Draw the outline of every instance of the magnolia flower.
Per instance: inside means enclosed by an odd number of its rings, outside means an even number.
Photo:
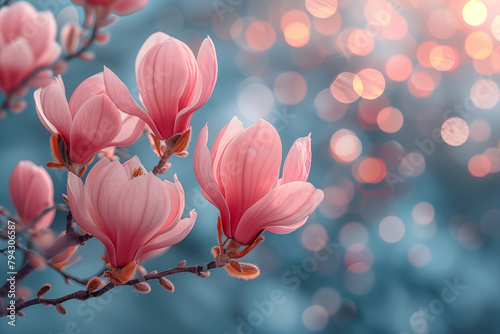
[[[56,79],[50,85],[37,90],[34,95],[38,115],[43,125],[53,134],[51,139],[53,154],[57,161],[47,164],[50,168],[67,168],[75,173],[79,167],[88,165],[93,159],[95,155],[101,151],[106,151],[115,146],[128,146],[139,138],[144,128],[144,123],[137,118],[120,112],[110,99],[105,91],[102,73],[98,73],[82,82],[76,89],[68,103],[65,94],[64,84],[60,76]]]
[[[123,16],[129,15],[138,11],[144,8],[147,4],[149,0],[71,0],[75,4],[87,8],[94,9],[99,12],[103,12],[107,14],[105,16],[111,12],[115,13],[116,15]]]
[[[51,179],[47,171],[43,167],[35,165],[32,161],[20,161],[15,167],[10,179],[9,189],[11,198],[14,206],[18,214],[17,222],[26,227],[30,227],[35,218],[39,217],[38,221],[31,227],[35,230],[49,227],[52,223],[55,214],[54,210],[49,211],[41,217],[38,216],[46,209],[53,206],[54,187]]]
[[[161,156],[166,147],[161,147],[159,141],[168,139],[177,134],[185,133],[188,129],[192,114],[207,102],[213,91],[217,77],[217,63],[215,50],[212,40],[208,37],[202,42],[197,59],[187,45],[180,41],[163,33],[159,32],[150,36],[143,45],[136,58],[136,77],[140,99],[147,113],[134,101],[124,83],[108,68],[104,68],[104,78],[107,92],[115,104],[124,112],[142,119],[149,127],[153,133],[152,141],[155,145],[155,151]]]
[[[203,196],[219,209],[222,229],[226,237],[235,241],[236,249],[241,245],[253,245],[263,231],[281,234],[290,233],[304,224],[309,216],[323,199],[323,192],[307,182],[311,160],[311,141],[310,136],[298,139],[291,148],[285,161],[281,179],[279,175],[282,156],[281,140],[278,133],[272,125],[263,120],[244,130],[240,121],[235,117],[218,133],[210,153],[207,147],[208,130],[206,125],[201,131],[194,155],[194,170],[202,189]]]
[[[39,12],[29,3],[25,1],[19,1],[0,9],[0,89],[6,93],[10,93],[17,89],[37,68],[51,64],[60,54],[61,48],[55,40],[57,31],[57,27],[55,19],[50,11]],[[40,76],[46,76],[47,73],[41,72]]]
[[[70,174],[68,178],[68,197],[71,211],[77,223],[85,230],[97,238],[105,245],[109,267],[113,269],[122,268],[126,272],[130,267],[134,268],[126,276],[116,277],[115,282],[123,283],[133,277],[138,262],[157,254],[162,250],[183,240],[193,227],[197,214],[192,210],[189,218],[181,219],[184,208],[184,191],[176,176],[174,176],[175,182],[163,181],[151,173],[147,173],[138,158],[134,157],[122,165],[117,161],[111,162],[108,158],[103,158],[92,168],[87,177],[85,184],[76,175]]]

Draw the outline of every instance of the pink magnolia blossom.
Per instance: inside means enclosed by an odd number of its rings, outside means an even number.
[[[22,225],[28,227],[33,221],[37,217],[41,214],[43,210],[53,205],[54,187],[51,179],[47,171],[43,167],[35,165],[32,161],[20,161],[15,167],[10,179],[9,189],[11,198],[19,217],[18,222]],[[52,223],[55,214],[55,210],[51,210],[40,218],[32,228],[36,230],[49,227]]]
[[[50,167],[60,168],[65,167],[71,169],[83,165],[88,165],[97,153],[103,150],[108,150],[114,146],[128,146],[137,140],[143,132],[144,122],[135,117],[123,113],[115,106],[106,93],[102,73],[98,73],[82,82],[76,89],[68,102],[66,98],[64,84],[60,76],[51,84],[36,91],[34,95],[38,116],[43,124],[53,135],[53,152],[58,162]]]
[[[282,178],[279,177],[282,155],[282,148],[279,134],[272,125],[263,120],[245,130],[240,122],[235,116],[219,133],[210,152],[207,146],[208,130],[207,125],[203,128],[198,139],[194,155],[194,170],[202,189],[202,195],[220,210],[223,231],[225,235],[243,245],[250,245],[264,230],[274,233],[283,234],[290,233],[304,224],[309,216],[323,199],[323,192],[306,181],[309,174],[311,159],[311,143],[310,136],[297,139],[289,152],[284,164]]]
[[[33,73],[36,68],[48,65],[58,58],[61,52],[61,48],[55,40],[57,31],[57,25],[52,13],[49,11],[39,12],[29,3],[25,1],[19,1],[0,9],[0,89],[4,92],[9,93],[16,88]],[[43,75],[47,73],[39,73]]]
[[[103,10],[107,12],[112,12],[120,16],[124,16],[129,15],[138,11],[144,8],[147,4],[149,0],[71,0],[74,4],[88,8],[94,8],[98,10]]]
[[[145,175],[145,170],[138,158],[134,157],[122,165],[117,161],[111,162],[108,158],[103,158],[92,168],[87,177],[85,184],[76,175],[70,174],[68,178],[68,195],[70,208],[77,223],[84,229],[100,240],[105,245],[108,259],[111,266],[121,268],[130,263],[155,255],[160,251],[183,240],[193,227],[197,214],[192,210],[189,218],[181,219],[184,208],[184,192],[180,183],[174,175],[175,183],[161,180],[150,172]]]
[[[147,113],[134,101],[124,83],[109,69],[104,68],[104,79],[109,96],[118,107],[124,112],[138,117],[145,121],[155,136],[160,140],[168,139],[175,134],[182,133],[188,130],[192,114],[207,102],[213,91],[217,77],[217,62],[215,50],[212,40],[208,37],[202,43],[197,58],[185,43],[158,31],[149,37],[143,45],[136,58],[136,77],[140,99]]]

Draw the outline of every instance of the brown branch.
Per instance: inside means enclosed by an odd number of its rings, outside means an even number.
[[[66,249],[80,244],[92,238],[91,234],[82,235],[74,228],[72,216],[71,212],[68,212],[67,221],[67,229],[66,233],[63,237],[59,239],[50,247],[41,254],[45,258],[46,262]],[[22,266],[15,276],[16,283],[18,283],[33,271],[36,267],[31,261]],[[9,288],[9,282],[6,282],[0,289],[0,297],[4,297],[7,295]]]
[[[16,307],[16,313],[27,307],[39,304],[52,305],[62,304],[67,301],[75,299],[80,300],[87,300],[87,299],[100,296],[117,286],[111,282],[107,284],[107,285],[100,289],[89,293],[87,290],[80,290],[62,297],[53,299],[40,298],[36,298],[26,301],[21,300]],[[152,280],[171,275],[183,272],[188,272],[199,275],[202,272],[222,266],[224,264],[217,266],[214,260],[202,266],[198,265],[187,267],[169,269],[158,273],[145,275],[139,278],[128,281],[123,285],[133,285],[142,282]]]
[[[67,280],[71,280],[80,284],[85,285],[94,277],[98,277],[102,276],[106,268],[104,268],[97,273],[97,274],[85,279],[80,278],[67,272],[62,268],[57,268],[52,265],[53,264],[48,264],[49,266],[58,272]]]
[[[157,175],[167,163],[170,158],[175,153],[168,149],[167,149],[160,159],[160,160],[156,166],[153,169],[152,173],[155,175]]]

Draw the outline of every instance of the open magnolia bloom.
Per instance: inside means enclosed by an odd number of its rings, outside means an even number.
[[[186,44],[161,32],[157,32],[149,37],[143,45],[136,58],[136,77],[140,99],[147,113],[134,101],[124,83],[108,68],[104,68],[104,78],[107,92],[117,107],[124,112],[142,119],[152,131],[151,140],[156,153],[161,156],[168,147],[160,142],[188,131],[191,117],[193,113],[205,104],[211,95],[217,79],[217,62],[215,50],[212,40],[208,37],[202,43],[197,58]]]
[[[68,102],[66,98],[65,87],[61,77],[56,78],[50,85],[39,89],[34,93],[37,113],[43,125],[53,134],[51,140],[52,151],[56,162],[46,164],[51,168],[66,168],[76,174],[80,166],[86,166],[91,162],[96,154],[103,150],[107,151],[114,146],[128,146],[135,142],[143,132],[144,122],[137,118],[123,113],[115,106],[106,93],[102,73],[98,73],[82,82],[76,89]],[[83,168],[80,175],[84,172]]]
[[[184,190],[175,175],[175,182],[163,181],[151,173],[146,173],[145,169],[137,157],[133,157],[122,165],[117,161],[112,162],[106,157],[99,160],[89,173],[84,184],[80,178],[73,174],[69,174],[67,192],[71,211],[77,223],[85,230],[97,238],[105,245],[108,264],[112,271],[107,274],[110,280],[118,284],[123,284],[134,276],[137,265],[140,261],[158,254],[162,250],[183,240],[193,227],[197,214],[192,210],[189,218],[181,219],[184,208]]]
[[[25,1],[19,1],[0,9],[0,88],[3,92],[8,93],[17,88],[31,75],[36,68],[50,64],[57,59],[61,52],[61,48],[55,40],[57,32],[57,26],[53,14],[49,11],[39,12],[29,3]],[[47,76],[47,71],[41,71],[34,79]]]
[[[234,117],[219,133],[210,152],[207,146],[208,130],[207,125],[202,129],[194,152],[194,170],[202,189],[202,195],[220,210],[219,226],[219,248],[213,249],[216,257],[227,252],[230,258],[239,258],[245,255],[263,239],[260,235],[265,231],[281,234],[289,233],[303,225],[323,199],[323,192],[306,181],[309,174],[311,159],[311,141],[310,136],[297,139],[289,152],[284,164],[282,178],[279,177],[282,155],[281,141],[278,133],[272,125],[262,120],[245,130],[238,118]],[[258,273],[255,268],[233,261],[225,267],[230,274],[243,278],[254,278]],[[231,242],[226,250],[222,249],[221,235],[222,231]],[[244,250],[236,252],[243,245],[247,246]]]
[[[30,161],[19,161],[11,175],[9,186],[10,196],[18,214],[18,218],[17,222],[24,227],[30,227],[34,230],[46,228],[51,225],[56,211],[52,210],[39,217],[45,209],[54,205],[54,188],[52,180],[46,170]],[[37,218],[36,222],[33,221]]]

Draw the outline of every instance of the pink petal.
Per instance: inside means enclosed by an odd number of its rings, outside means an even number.
[[[50,48],[56,37],[57,31],[57,25],[53,14],[49,11],[37,13],[34,17],[31,17],[28,24],[25,23],[22,36],[29,42],[30,46],[33,51],[35,59],[38,59],[45,54],[46,50]]]
[[[3,14],[0,21],[0,32],[3,36],[5,41],[8,43],[17,38],[26,34],[27,31],[26,26],[35,19],[38,14],[36,10],[29,2],[25,1],[18,1],[20,2],[15,2],[8,6],[2,9]]]
[[[121,119],[119,111],[109,98],[106,95],[102,94],[93,97],[83,104],[76,114],[71,130],[70,159],[75,162],[82,164],[86,164],[100,151],[104,148],[110,146],[111,141],[113,140],[120,130],[121,124]]]
[[[69,105],[71,112],[73,119],[77,112],[82,106],[86,102],[90,99],[95,96],[106,92],[104,84],[104,80],[102,72],[94,75],[88,78],[81,83],[74,91],[69,101]]]
[[[183,188],[181,184],[178,179],[176,174],[174,174],[174,183],[170,182],[166,180],[162,182],[166,185],[168,190],[171,204],[170,214],[160,230],[166,232],[173,229],[181,219],[182,215],[184,211],[185,201],[185,196]]]
[[[53,200],[54,192],[52,180],[47,172],[43,167],[37,166],[30,161],[20,161],[15,167],[10,179],[9,186],[10,195],[15,208],[19,215],[22,224],[30,224],[44,209],[53,205]],[[34,227],[35,229],[49,227],[52,221],[56,212],[52,211],[42,217]]]
[[[20,84],[27,76],[31,71],[34,65],[34,57],[31,49],[27,41],[20,37],[8,44],[0,50],[0,86],[4,92],[9,92]]]
[[[283,169],[283,176],[281,181],[281,185],[289,182],[298,181],[307,181],[310,169],[311,163],[311,139],[310,134],[306,137],[303,137],[296,140],[289,152],[285,161]]]
[[[88,211],[86,204],[87,202],[84,185],[80,178],[70,172],[68,175],[68,181],[67,188],[69,203],[73,217],[79,226],[98,239],[105,245],[107,253],[108,259],[111,263],[116,263],[115,249],[113,243],[106,233],[94,224],[93,220]]]
[[[145,244],[161,227],[166,220],[170,211],[170,203],[168,191],[160,179],[151,173],[144,176],[137,177],[128,182],[122,191],[119,198],[115,214],[117,225],[119,229],[117,244],[117,260],[118,266],[123,266],[134,260],[137,250]]]
[[[189,72],[188,61],[183,57],[184,53],[183,49],[175,39],[171,38],[160,44],[155,45],[147,52],[139,66],[139,74],[137,81],[141,98],[144,105],[150,116],[160,133],[159,139],[166,139],[174,134],[174,130],[175,118],[179,110],[179,104],[189,80]]]
[[[215,49],[214,45],[209,36],[203,42],[200,48],[197,59],[198,68],[201,75],[201,81],[199,82],[198,93],[198,97],[195,102],[195,104],[184,108],[178,115],[176,119],[175,128],[176,133],[181,132],[189,126],[190,119],[193,113],[206,103],[210,97],[214,89],[217,78],[218,71],[218,67]]]
[[[149,0],[120,0],[116,2],[116,3],[113,7],[113,13],[114,11],[117,15],[124,16],[129,15],[138,11],[144,8],[147,4]]]
[[[108,158],[102,158],[91,170],[86,181],[85,190],[86,208],[93,221],[93,224],[109,238],[113,245],[113,249],[116,249],[119,231],[115,217],[119,199],[126,185],[129,180],[124,169],[121,164],[117,161],[110,162]]]
[[[121,129],[117,136],[113,140],[113,142],[109,145],[119,147],[128,146],[132,144],[137,141],[144,131],[145,126],[145,122],[137,117],[133,116],[120,112],[122,120]]]
[[[172,37],[162,32],[157,32],[153,34],[144,42],[137,55],[135,64],[136,78],[138,78],[140,74],[139,73],[139,66],[147,52],[154,46],[163,42]]]
[[[72,124],[72,119],[67,100],[66,99],[64,85],[61,80],[55,80],[50,85],[42,88],[40,94],[41,109],[47,120],[52,124],[53,124],[57,131],[64,139],[67,144],[70,143],[70,132]]]
[[[218,187],[224,196],[224,189],[221,181],[220,174],[220,165],[221,159],[225,150],[227,146],[234,137],[243,130],[243,126],[240,120],[235,116],[234,116],[228,124],[220,131],[215,140],[211,150],[211,156],[213,163],[213,169],[215,172],[215,179],[217,183]]]
[[[58,132],[56,128],[54,126],[46,117],[43,110],[40,99],[41,91],[42,88],[38,88],[34,93],[34,98],[36,110],[39,118],[41,122],[48,131],[52,133],[56,133]]]
[[[235,235],[237,225],[246,210],[267,194],[271,190],[278,178],[281,162],[281,141],[278,133],[271,124],[263,120],[237,134],[228,145],[221,159],[220,176],[224,188],[226,201],[231,215],[231,227],[232,235]]]
[[[123,167],[125,171],[127,174],[129,180],[132,179],[133,174],[135,170],[142,169],[143,173],[147,173],[147,171],[137,156],[133,156],[132,158],[123,163]]]
[[[293,226],[294,229],[298,227],[296,224],[300,222],[305,223],[305,219],[313,212],[323,199],[323,191],[314,188],[312,184],[301,181],[287,183],[272,190],[264,197],[247,210],[241,219],[236,230],[235,239],[243,244],[247,244],[252,241],[259,232],[265,229],[274,227]]]
[[[36,66],[39,66],[51,64],[53,62],[58,58],[61,53],[62,49],[60,45],[56,42],[52,41],[50,45],[46,48],[44,53],[38,58],[36,60]]]
[[[156,251],[173,245],[178,243],[184,239],[189,233],[194,225],[197,215],[193,209],[190,213],[190,217],[183,219],[176,225],[174,229],[168,231],[162,230],[159,232],[150,240],[144,246],[139,249],[134,259],[143,259],[149,256]]]
[[[219,189],[215,180],[212,165],[211,156],[207,146],[208,134],[208,128],[206,124],[201,131],[197,142],[193,158],[195,175],[202,189],[202,193],[204,197],[219,209],[223,224],[224,231],[228,237],[231,236],[230,224],[230,214],[226,202]]]
[[[109,69],[106,67],[104,67],[104,78],[106,90],[108,94],[111,99],[120,110],[130,115],[135,116],[139,118],[145,122],[151,129],[156,136],[161,136],[155,124],[148,114],[135,102],[124,83]]]
[[[303,226],[308,219],[308,217],[304,219],[303,220],[291,225],[285,226],[278,226],[270,227],[266,228],[266,231],[277,234],[288,234]]]

